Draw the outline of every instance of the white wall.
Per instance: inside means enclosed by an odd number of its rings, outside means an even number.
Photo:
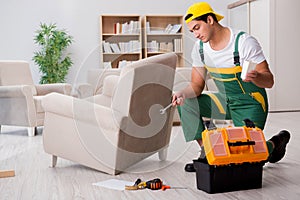
[[[19,59],[29,61],[31,65],[31,69],[34,76],[34,81],[38,83],[40,77],[38,67],[33,63],[32,59],[34,51],[38,50],[38,46],[34,44],[33,38],[40,23],[56,23],[58,28],[67,30],[69,34],[74,37],[74,42],[68,50],[72,54],[71,56],[74,63],[67,77],[67,82],[72,83],[84,82],[85,78],[85,73],[88,68],[95,68],[100,67],[99,40],[99,16],[102,14],[137,14],[141,15],[154,14],[180,14],[184,15],[188,7],[198,1],[192,0],[131,0],[127,1],[121,0],[111,0],[109,1],[101,0],[11,0],[7,1],[1,0],[0,7],[0,59]],[[227,4],[232,2],[232,0],[207,0],[217,12],[226,16],[227,12]],[[194,40],[192,34],[186,32],[185,47],[185,53],[187,60],[190,60],[189,52],[192,46]],[[221,21],[226,26],[226,19]]]

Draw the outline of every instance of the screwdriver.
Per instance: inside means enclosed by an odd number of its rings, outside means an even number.
[[[164,191],[167,189],[188,189],[185,187],[172,187],[168,185],[163,185],[161,189]]]

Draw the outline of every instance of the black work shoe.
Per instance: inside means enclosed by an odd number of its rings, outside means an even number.
[[[274,147],[273,151],[267,160],[271,163],[275,163],[279,161],[284,157],[286,150],[286,146],[288,143],[290,139],[290,133],[286,130],[281,130],[277,135],[273,136],[270,140],[271,141],[274,143]]]
[[[196,168],[195,170],[194,165],[193,163],[189,163],[185,165],[185,171],[188,172],[196,172]],[[204,146],[199,147],[201,148],[200,155],[198,159],[199,160],[206,160],[206,164],[207,162],[205,153]]]
[[[184,169],[185,169],[186,172],[196,172],[195,167],[194,169],[194,164],[193,163],[190,163],[186,164]]]

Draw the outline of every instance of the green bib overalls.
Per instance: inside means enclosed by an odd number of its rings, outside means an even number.
[[[247,118],[254,122],[256,126],[262,129],[264,128],[268,111],[268,102],[266,92],[264,88],[257,87],[257,86],[250,82],[244,82],[240,77],[242,69],[239,60],[238,43],[239,37],[245,32],[240,32],[237,36],[235,43],[234,60],[234,66],[231,68],[213,68],[205,66],[216,85],[218,89],[218,93],[203,93],[196,98],[185,99],[184,105],[177,107],[180,115],[182,126],[186,141],[194,140],[202,138],[202,132],[205,128],[203,124],[202,117],[217,119],[232,119],[235,126],[241,126],[245,125],[243,120]],[[202,62],[204,63],[203,43],[200,40],[200,54]]]

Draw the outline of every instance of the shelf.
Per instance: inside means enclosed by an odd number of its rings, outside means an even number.
[[[102,62],[109,62],[113,68],[119,68],[119,63],[125,60],[129,62],[138,60],[142,59],[142,44],[141,17],[138,15],[100,15],[100,45],[102,46],[101,57]]]
[[[174,52],[178,55],[178,59],[177,66],[184,66],[183,51],[183,15],[146,15],[143,19],[143,26],[145,30],[143,37],[144,48],[143,53],[143,57],[148,57],[168,52]]]
[[[134,61],[149,57],[154,55],[161,54],[168,52],[175,52],[178,56],[177,66],[184,66],[183,51],[183,37],[184,37],[182,28],[183,24],[183,15],[145,15],[142,21],[140,15],[100,15],[100,45],[102,46],[101,57],[102,62],[109,62],[113,68],[117,68],[120,61],[126,60],[127,61]],[[154,48],[149,46],[154,44]],[[122,32],[124,28],[127,31]]]

